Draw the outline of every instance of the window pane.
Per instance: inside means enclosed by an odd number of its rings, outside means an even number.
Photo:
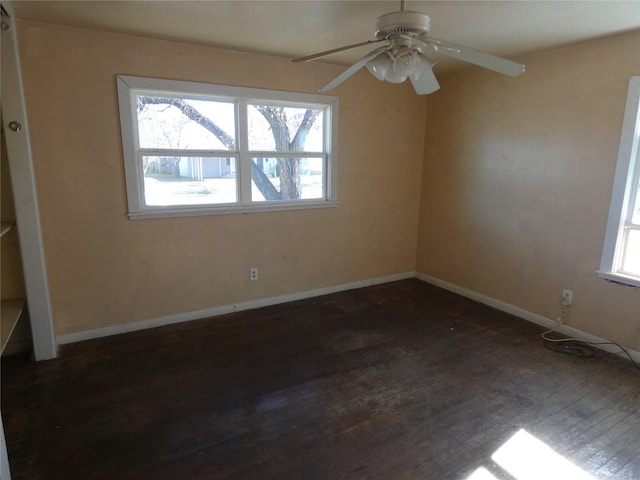
[[[622,263],[622,269],[625,273],[640,276],[640,230],[628,230],[626,233],[625,245]]]
[[[145,204],[149,206],[190,205],[232,203],[237,201],[237,190],[235,174],[236,170],[236,162],[234,157],[195,157],[143,156]]]
[[[214,100],[197,100],[139,95],[136,97],[139,140],[141,148],[186,149],[235,150],[235,108],[234,103]]]
[[[635,201],[635,205],[633,208],[631,222],[635,225],[640,225],[640,180],[639,178],[639,183],[636,194]],[[639,169],[640,167],[640,163],[638,167]]]
[[[324,113],[322,109],[275,106],[271,105],[250,104],[248,108],[248,139],[249,149],[255,151],[284,151],[323,152],[323,139]]]
[[[305,200],[325,198],[323,181],[324,177],[324,158],[320,157],[308,158],[264,158],[254,157],[252,161],[252,201]]]

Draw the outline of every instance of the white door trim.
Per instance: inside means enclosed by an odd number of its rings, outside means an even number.
[[[2,5],[10,17],[2,16],[2,67],[1,72],[3,97],[1,101],[2,119],[8,156],[9,168],[13,187],[19,242],[21,251],[27,297],[27,302],[32,331],[34,356],[36,360],[44,360],[56,357],[56,342],[53,328],[48,285],[33,165],[17,41],[15,18],[11,5],[2,1]],[[12,130],[9,126],[9,122],[17,122],[22,126],[18,132]]]

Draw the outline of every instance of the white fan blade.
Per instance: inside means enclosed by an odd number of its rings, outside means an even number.
[[[376,49],[363,57],[344,71],[339,75],[328,83],[319,89],[320,92],[323,92],[331,90],[335,88],[354,74],[359,70],[366,65],[366,63],[388,48],[388,45],[380,48]]]
[[[293,63],[297,63],[310,61],[327,56],[347,50],[365,45],[377,43],[387,40],[383,39],[381,40],[370,40],[363,42],[333,49],[326,51],[295,59],[291,60]]]
[[[410,79],[417,94],[419,95],[423,95],[432,93],[436,91],[440,88],[439,84],[432,69],[428,67],[416,80],[411,75]]]
[[[510,76],[518,76],[525,72],[525,66],[521,64],[467,47],[431,37],[427,37],[423,41],[431,44],[437,47],[437,53],[470,63]]]

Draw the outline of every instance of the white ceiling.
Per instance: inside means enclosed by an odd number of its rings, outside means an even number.
[[[216,0],[202,1],[36,1],[12,0],[10,4],[18,17],[48,22],[87,27],[294,58],[374,38],[375,19],[385,13],[400,10],[400,1],[341,1],[325,0],[269,1]],[[509,58],[528,52],[547,49],[640,28],[640,0],[572,1],[413,1],[407,0],[405,10],[423,12],[431,17],[431,36]],[[373,48],[365,46],[328,57],[322,61],[348,64],[353,62]],[[443,59],[435,69],[451,69],[457,64]]]

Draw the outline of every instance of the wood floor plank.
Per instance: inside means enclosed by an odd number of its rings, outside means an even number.
[[[512,478],[490,456],[522,428],[600,480],[640,478],[640,374],[629,361],[599,351],[591,358],[577,358],[545,349],[537,326],[416,280],[406,280],[197,321],[89,341],[63,347],[57,360],[35,364],[19,356],[2,361],[2,410],[13,480],[70,479],[368,479],[464,480],[481,467],[500,479]]]

